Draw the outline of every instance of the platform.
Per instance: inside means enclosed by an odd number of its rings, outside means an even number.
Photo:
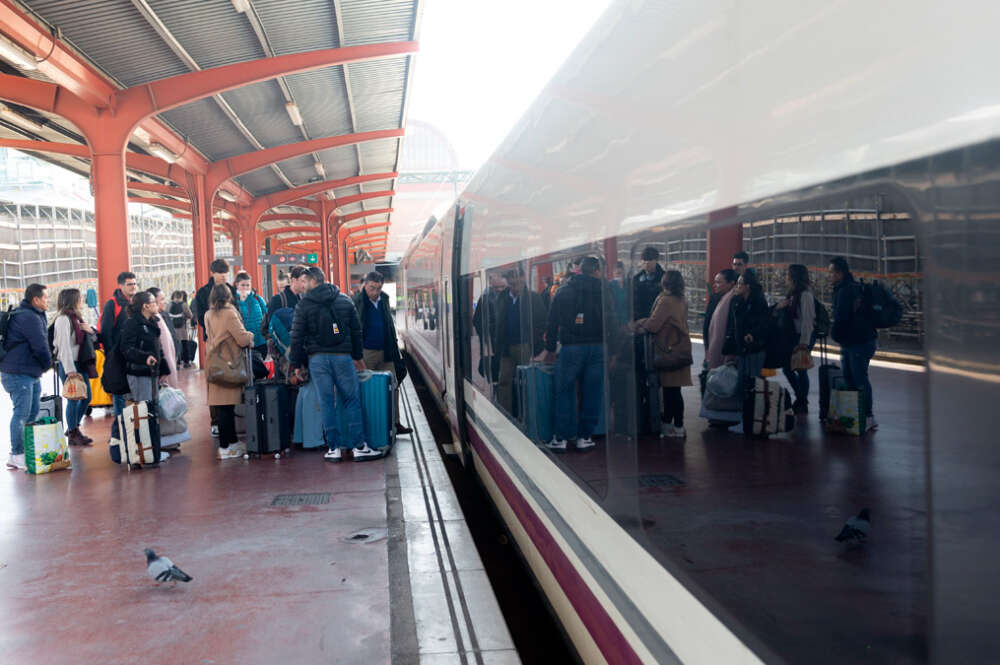
[[[123,664],[386,663],[424,665],[508,665],[520,662],[412,386],[404,382],[404,419],[416,432],[400,439],[387,459],[363,463],[325,464],[319,451],[301,451],[280,459],[216,461],[209,435],[202,374],[182,369],[182,386],[189,397],[192,441],[157,469],[127,472],[110,462],[105,444],[111,421],[100,409],[81,426],[98,444],[72,451],[73,470],[36,477],[8,470],[0,476],[0,662],[10,665],[26,663]],[[190,584],[157,587],[145,575],[145,547],[166,555],[195,578]],[[318,494],[320,503],[274,506],[276,497],[291,494]],[[11,406],[4,393],[0,399],[0,419],[6,425]]]

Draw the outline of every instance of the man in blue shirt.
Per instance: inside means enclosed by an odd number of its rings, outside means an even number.
[[[398,377],[397,365],[402,365],[394,322],[388,295],[382,291],[384,278],[377,270],[367,273],[362,289],[352,297],[361,321],[362,330],[364,363],[367,368],[374,371],[391,371]],[[395,394],[395,402],[396,430],[397,434],[408,434],[413,431],[399,422],[399,390]]]

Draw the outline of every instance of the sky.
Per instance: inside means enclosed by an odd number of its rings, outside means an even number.
[[[427,122],[437,127],[451,140],[463,169],[475,170],[488,158],[609,4],[611,0],[426,0],[419,38],[420,44],[407,118]]]

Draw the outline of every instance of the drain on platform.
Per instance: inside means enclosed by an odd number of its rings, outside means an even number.
[[[331,493],[305,493],[303,494],[286,494],[276,495],[272,502],[271,506],[291,506],[310,505],[329,504]]]
[[[344,537],[345,542],[357,544],[362,543],[368,543],[380,541],[387,537],[387,529],[378,527],[373,527],[359,530]]]
[[[639,476],[639,487],[648,488],[662,488],[682,486],[686,483],[676,476],[669,474],[645,474]]]

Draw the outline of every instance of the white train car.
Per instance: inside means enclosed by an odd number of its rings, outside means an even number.
[[[404,342],[451,424],[457,446],[486,488],[584,663],[977,662],[997,648],[989,604],[998,576],[982,564],[996,556],[997,518],[972,497],[995,496],[996,447],[985,444],[996,402],[1000,308],[996,261],[1000,212],[999,4],[980,2],[730,2],[621,0],[609,9],[450,210],[416,237],[402,262],[401,291],[406,307]],[[703,287],[706,233],[815,210],[844,211],[825,233],[852,243],[851,224],[904,222],[918,230],[923,277],[927,372],[886,374],[885,384],[899,387],[895,422],[887,415],[870,449],[846,451],[807,427],[795,435],[799,450],[819,451],[806,461],[785,447],[720,444],[708,432],[673,447],[643,435],[630,407],[639,399],[632,345],[618,333],[624,315],[605,302],[604,435],[595,452],[557,457],[528,436],[523,408],[511,403],[492,357],[489,308],[491,280],[521,270],[535,292],[578,255],[602,258],[610,282],[618,259],[628,264],[644,246],[694,247],[703,257],[686,265],[683,250],[670,255],[693,287]],[[850,501],[885,501],[884,537],[871,560],[839,554],[827,533]],[[875,451],[902,430],[898,457],[880,459]],[[828,256],[818,247],[812,269],[823,269]],[[542,322],[521,320],[529,336]]]

